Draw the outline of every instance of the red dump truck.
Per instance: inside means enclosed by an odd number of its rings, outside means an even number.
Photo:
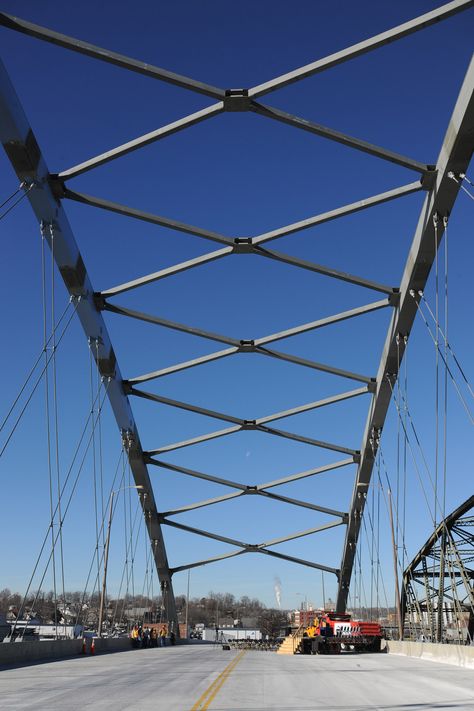
[[[344,650],[370,652],[380,652],[383,633],[379,623],[353,620],[349,614],[333,612],[316,614],[312,624],[304,630],[302,642],[302,653],[307,654],[337,654]]]

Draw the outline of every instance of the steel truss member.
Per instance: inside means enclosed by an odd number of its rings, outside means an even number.
[[[94,354],[100,374],[110,380],[108,395],[129,459],[153,549],[168,620],[178,628],[172,583],[172,573],[249,552],[263,554],[334,573],[339,581],[338,610],[345,609],[360,527],[375,457],[405,345],[398,346],[399,335],[408,336],[417,311],[416,299],[409,295],[424,289],[435,254],[433,219],[450,214],[460,186],[447,175],[464,173],[473,151],[474,95],[474,66],[469,67],[437,163],[430,165],[259,102],[265,95],[402,38],[473,6],[474,0],[453,0],[433,11],[296,70],[249,89],[221,89],[62,34],[0,12],[0,25],[135,73],[210,97],[214,104],[60,172],[50,173],[6,71],[0,64],[0,138],[21,182],[27,186],[29,201],[40,224],[54,225],[56,262],[70,295],[81,296],[77,311],[85,335],[99,345]],[[305,218],[266,233],[245,237],[233,237],[70,189],[69,180],[224,112],[253,112],[265,119],[280,122],[414,172],[416,181]],[[111,303],[111,299],[125,292],[232,255],[252,254],[383,294],[382,299],[259,338],[250,339],[230,337],[168,320],[159,315],[139,312]],[[237,353],[257,354],[363,383],[361,387],[255,419],[244,419],[135,388],[143,382],[231,356]],[[267,243],[399,198],[420,191],[427,192],[400,286],[387,285],[270,249]],[[65,199],[207,240],[220,246],[209,253],[95,293],[63,207]],[[249,429],[348,455],[349,458],[258,485],[247,484],[169,464],[153,457],[159,454]],[[248,543],[178,523],[168,517],[251,493],[337,517],[324,525],[261,543]],[[270,344],[381,309],[390,309],[391,319],[377,376],[356,373],[272,349]],[[226,345],[222,350],[123,380],[105,324],[103,310]],[[327,442],[268,426],[272,422],[367,393],[370,409],[360,451],[341,443]],[[130,395],[227,422],[227,428],[144,452],[129,401]],[[350,507],[329,508],[268,492],[272,488],[348,465],[358,465]],[[155,466],[231,487],[238,491],[159,514],[147,465]],[[326,566],[269,549],[275,545],[339,525],[347,526],[340,568]],[[169,565],[162,533],[163,524],[237,547],[229,553],[173,568]],[[437,229],[438,241],[444,230]]]
[[[420,640],[463,644],[470,643],[474,637],[474,497],[471,496],[441,522],[404,571],[402,587],[402,613],[404,621],[405,635],[414,640]]]

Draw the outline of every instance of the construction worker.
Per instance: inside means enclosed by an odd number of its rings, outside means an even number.
[[[130,636],[133,648],[138,648],[139,644],[139,630],[137,625],[134,625],[134,626],[131,631]]]
[[[164,647],[165,645],[166,647],[166,640],[167,632],[166,625],[163,625],[161,629],[160,630],[159,637],[160,635],[160,646]]]

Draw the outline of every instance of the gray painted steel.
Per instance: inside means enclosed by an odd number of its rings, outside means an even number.
[[[418,292],[424,290],[435,256],[435,230],[434,219],[438,219],[437,237],[439,245],[444,232],[443,218],[448,218],[455,202],[459,188],[458,183],[447,176],[451,171],[456,175],[465,172],[474,150],[474,59],[469,67],[448,127],[438,159],[436,183],[425,199],[408,257],[400,287],[400,302],[398,308],[394,311],[387,335],[378,372],[375,396],[367,421],[361,449],[361,458],[354,486],[350,511],[350,518],[342,557],[337,606],[338,610],[345,610],[356,548],[368,487],[370,483],[375,457],[391,398],[393,386],[396,380],[405,349],[404,337],[409,336],[417,311]]]
[[[295,70],[262,84],[254,87],[249,92],[249,98],[257,98],[307,77],[312,76],[325,70],[364,54],[403,37],[407,36],[441,20],[453,15],[474,5],[474,0],[454,0],[427,13],[354,45]]]
[[[34,185],[27,195],[38,222],[53,226],[54,242],[54,258],[68,291],[77,301],[77,314],[87,338],[98,344],[92,351],[100,373],[107,382],[107,394],[118,426],[122,434],[136,485],[142,487],[139,497],[151,543],[161,587],[170,593],[165,596],[167,618],[178,626],[171,577],[152,487],[143,454],[137,429],[128,399],[123,390],[121,375],[102,314],[97,310],[94,298],[94,291],[66,215],[61,205],[54,196],[48,183],[49,175],[45,161],[3,64],[0,61],[0,139],[19,179]],[[51,248],[51,236],[46,229],[46,236]]]
[[[151,538],[155,543],[155,557],[162,586],[169,594],[165,596],[169,619],[176,620],[171,582],[171,573],[249,552],[258,552],[335,573],[339,578],[338,609],[345,608],[362,513],[377,448],[405,343],[415,316],[417,292],[424,288],[434,257],[434,214],[439,216],[438,240],[443,236],[442,218],[448,216],[460,187],[446,176],[464,172],[473,150],[473,70],[471,66],[462,90],[436,168],[254,101],[259,97],[399,39],[474,5],[474,0],[456,0],[383,33],[250,89],[220,89],[90,44],[0,12],[0,25],[134,72],[212,97],[217,103],[55,175],[49,175],[36,142],[4,70],[1,79],[3,93],[0,129],[5,149],[20,179],[34,182],[28,196],[39,221],[54,226],[56,261],[71,295],[78,298],[78,314],[87,336],[99,344],[97,361],[100,373],[107,379],[110,401],[125,441],[136,483],[146,490],[141,500]],[[253,237],[230,237],[169,218],[70,190],[66,181],[224,111],[253,111],[421,173],[421,180],[354,202]],[[130,290],[231,255],[254,254],[386,294],[385,299],[253,340],[231,338],[109,303],[108,299]],[[323,510],[309,503],[268,493],[267,489],[355,462],[359,464],[350,509],[348,526],[340,570],[268,550],[268,546],[321,530],[313,529],[264,544],[248,544],[175,523],[158,514],[146,467],[147,463],[230,486],[238,492],[178,508],[167,515],[212,504],[249,493],[274,497],[288,504]],[[365,383],[365,387],[255,420],[247,420],[138,390],[133,385],[229,356],[238,353],[257,353]],[[268,242],[421,190],[428,191],[400,289],[264,248]],[[94,294],[76,244],[60,202],[64,198],[221,244],[218,250]],[[243,431],[253,430],[346,454],[351,458],[253,487],[154,460],[152,456]],[[390,306],[394,310],[376,379],[269,349],[268,344]],[[123,383],[100,311],[105,310],[225,344],[229,348],[124,381]],[[361,451],[267,426],[272,421],[367,392],[373,393]],[[228,422],[233,426],[143,453],[127,397],[127,393]],[[244,548],[174,569],[169,569],[159,522]],[[325,527],[346,523],[346,515],[336,511],[342,519]]]

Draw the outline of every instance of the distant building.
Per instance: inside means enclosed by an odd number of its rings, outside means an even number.
[[[226,640],[228,641],[233,640],[262,640],[262,635],[259,629],[253,628],[235,628],[221,627],[219,626],[216,631],[216,627],[208,628],[204,628],[202,631],[202,640],[213,642],[217,640],[220,642]]]
[[[307,628],[313,621],[315,616],[321,611],[315,610],[311,607],[310,609],[306,610],[301,609],[299,610],[294,610],[291,614],[290,618],[292,626],[298,627],[302,625]]]

